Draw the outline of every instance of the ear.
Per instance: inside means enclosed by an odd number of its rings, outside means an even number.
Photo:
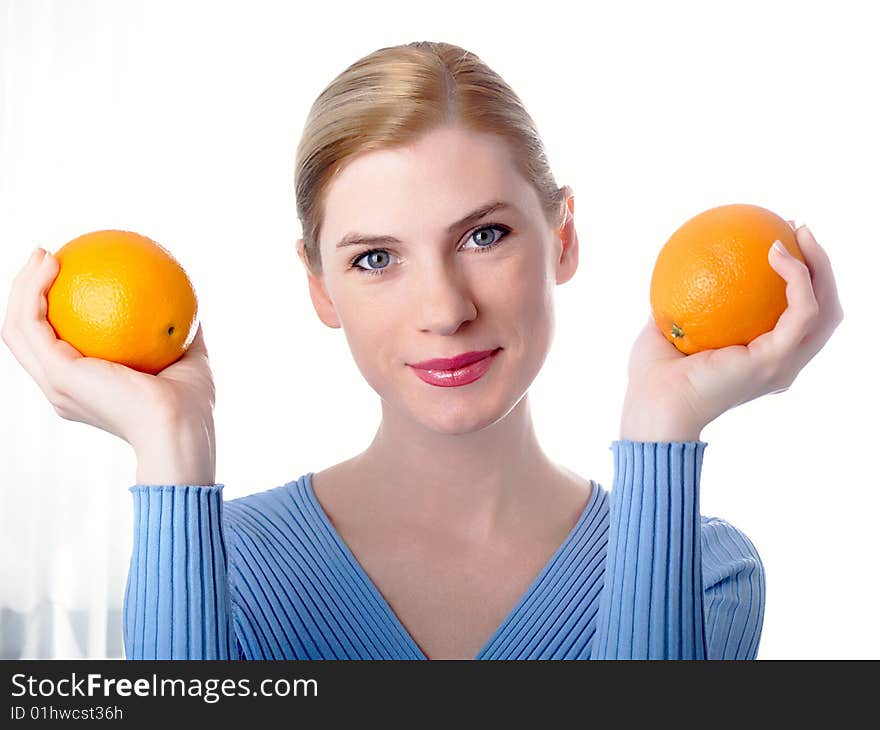
[[[565,186],[564,209],[564,219],[557,233],[558,240],[562,243],[557,262],[557,284],[564,284],[573,277],[577,269],[579,252],[577,233],[575,229],[573,217],[574,211],[574,198],[573,191],[569,186]]]
[[[323,275],[317,276],[312,272],[305,254],[305,244],[303,239],[298,239],[296,243],[297,253],[307,274],[310,297],[317,315],[326,326],[337,329],[341,327],[335,308],[326,290]]]

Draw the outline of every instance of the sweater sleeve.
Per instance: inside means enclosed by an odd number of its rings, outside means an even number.
[[[222,484],[211,486],[163,486],[135,485],[128,490],[134,494],[134,542],[123,606],[123,631],[126,659],[242,659],[244,654],[235,634],[224,536]]]
[[[613,442],[615,472],[611,498],[609,536],[604,587],[600,601],[592,659],[731,659],[755,658],[763,616],[764,584],[763,567],[751,542],[734,527],[717,518],[701,518],[699,508],[700,473],[706,442]],[[706,535],[701,529],[706,519]],[[708,546],[703,557],[703,542]]]

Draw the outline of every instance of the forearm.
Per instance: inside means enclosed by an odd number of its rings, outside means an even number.
[[[701,539],[699,509],[699,485],[705,443],[637,443],[618,441],[612,443],[615,465],[609,520],[609,532],[603,591],[591,657],[596,659],[706,659],[701,558]]]
[[[242,652],[234,631],[223,512],[222,485],[202,486],[179,485],[169,486],[135,485],[130,488],[134,498],[134,541],[123,606],[125,655],[127,659],[238,659]]]

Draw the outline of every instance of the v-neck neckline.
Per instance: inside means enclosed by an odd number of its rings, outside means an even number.
[[[318,514],[322,524],[347,558],[359,576],[369,588],[375,600],[399,634],[403,636],[409,649],[416,654],[418,659],[425,660],[429,659],[353,552],[348,544],[333,524],[323,506],[317,498],[312,483],[313,472],[307,472],[304,479],[307,496]],[[587,516],[596,500],[599,487],[595,480],[590,480],[591,490],[589,498],[574,525],[564,539],[531,582],[526,590],[501,622],[491,634],[472,660],[482,659],[484,655],[515,618],[522,607],[535,593],[547,574],[555,567],[561,555],[581,531]]]

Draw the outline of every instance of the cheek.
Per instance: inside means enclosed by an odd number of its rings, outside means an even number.
[[[327,289],[341,327],[350,343],[357,346],[363,341],[369,341],[378,334],[389,329],[393,320],[394,312],[393,302],[383,295],[381,284],[374,289],[368,282],[357,282],[356,277],[370,278],[369,275],[347,272],[334,281],[332,289]]]
[[[342,297],[333,302],[350,350],[358,368],[366,380],[375,388],[379,385],[383,372],[394,364],[399,362],[404,355],[396,348],[397,339],[403,330],[403,324],[400,320],[401,308],[375,297],[360,298],[354,297],[348,299]]]
[[[552,326],[553,310],[553,289],[555,281],[547,270],[547,263],[540,255],[530,255],[510,259],[500,272],[493,299],[494,306],[499,312],[503,312],[515,322],[521,323],[521,328],[527,336],[537,336],[541,330],[547,329],[548,324]]]

